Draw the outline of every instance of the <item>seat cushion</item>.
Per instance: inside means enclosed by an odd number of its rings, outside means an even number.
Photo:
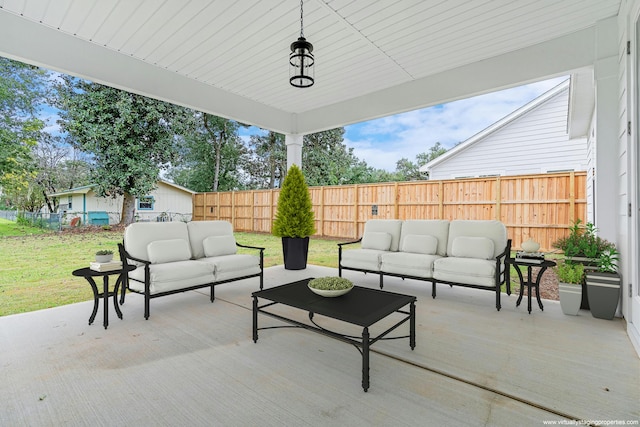
[[[252,275],[260,273],[260,258],[254,255],[244,254],[234,254],[232,255],[227,255],[203,258],[198,260],[199,263],[206,264],[214,268],[216,281],[222,281],[244,276]]]
[[[433,279],[458,283],[492,287],[495,285],[495,276],[496,262],[493,260],[487,260],[472,258],[443,257],[434,261],[433,268]]]
[[[342,252],[342,259],[341,263],[342,267],[354,268],[371,271],[379,271],[380,267],[381,257],[387,251],[381,251],[369,249],[354,249],[350,250],[346,250]]]
[[[495,258],[505,250],[508,240],[506,227],[502,222],[493,220],[455,220],[450,222],[449,230],[449,234],[447,246],[447,255],[452,255],[453,244],[458,237],[483,237],[491,239],[494,245],[494,252],[491,258]]]
[[[210,283],[214,282],[214,267],[208,264],[192,260],[181,261],[150,265],[150,293],[152,294],[179,289],[187,287]],[[144,292],[145,269],[140,267],[129,273],[129,287],[135,291]]]
[[[381,272],[425,278],[431,278],[433,275],[433,264],[435,260],[441,258],[440,256],[431,254],[404,253],[400,252],[396,253],[390,252],[381,255]]]

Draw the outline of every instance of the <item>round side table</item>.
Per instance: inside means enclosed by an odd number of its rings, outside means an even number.
[[[128,265],[121,269],[106,271],[99,271],[93,270],[87,267],[72,271],[73,276],[83,277],[87,280],[91,287],[94,295],[94,305],[92,313],[89,319],[89,326],[93,323],[97,313],[99,302],[99,298],[102,297],[104,309],[103,325],[106,330],[109,324],[108,317],[108,298],[113,296],[113,302],[115,310],[121,320],[123,316],[118,304],[118,290],[124,279],[124,274],[133,270],[137,267],[132,265]],[[113,292],[109,292],[109,276],[118,275]],[[94,279],[96,277],[103,277],[103,292],[98,292],[98,287]]]
[[[514,265],[520,280],[520,290],[518,299],[515,306],[519,306],[523,297],[523,293],[524,287],[527,287],[528,309],[529,315],[532,309],[531,304],[531,297],[532,287],[535,288],[537,302],[540,309],[544,310],[542,302],[540,298],[539,287],[542,276],[545,270],[556,265],[555,261],[547,260],[543,260],[540,262],[529,261],[512,258],[507,263]],[[534,282],[532,277],[532,267],[540,267]],[[525,281],[520,266],[527,268],[527,277]]]

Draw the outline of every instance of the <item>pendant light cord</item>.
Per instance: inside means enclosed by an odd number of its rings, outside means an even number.
[[[303,0],[301,0],[300,3],[300,20],[301,26],[300,37],[303,38],[304,38],[303,27]]]

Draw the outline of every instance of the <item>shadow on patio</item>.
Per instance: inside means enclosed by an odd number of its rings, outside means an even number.
[[[101,309],[92,327],[87,324],[93,302],[88,302],[0,318],[3,381],[0,390],[0,425],[395,425],[542,425],[544,420],[640,420],[640,364],[620,318],[610,321],[595,319],[585,310],[576,317],[562,315],[558,301],[544,301],[544,312],[535,307],[529,316],[525,303],[515,308],[516,295],[503,296],[503,309],[497,313],[492,292],[439,285],[437,300],[430,297],[430,287],[421,282],[386,277],[385,290],[417,295],[417,348],[412,352],[406,340],[381,341],[373,345],[371,359],[371,387],[366,394],[361,390],[361,355],[350,345],[301,329],[262,330],[257,345],[251,339],[251,292],[257,289],[257,278],[217,287],[215,304],[208,303],[208,292],[191,292],[152,300],[150,320],[143,319],[143,297],[131,293],[122,307],[125,319],[119,320],[111,308],[109,330],[103,330]],[[265,288],[307,277],[338,275],[335,269],[313,266],[301,271],[288,271],[281,266],[265,269]],[[348,271],[344,275],[360,285],[376,288],[378,278]],[[325,319],[321,321],[331,328],[349,332],[349,326]],[[282,307],[282,311],[303,321],[306,313]],[[275,320],[261,315],[260,326],[279,323]]]

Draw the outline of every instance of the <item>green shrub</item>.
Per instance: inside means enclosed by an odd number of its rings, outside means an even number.
[[[584,265],[579,263],[573,263],[569,261],[564,260],[559,262],[555,268],[555,271],[559,281],[565,283],[581,284],[584,274]]]
[[[310,236],[315,233],[315,225],[311,199],[308,188],[303,175],[299,167],[294,164],[290,168],[284,180],[282,188],[278,199],[277,210],[272,229],[272,235],[279,237],[290,237],[301,238]]]

